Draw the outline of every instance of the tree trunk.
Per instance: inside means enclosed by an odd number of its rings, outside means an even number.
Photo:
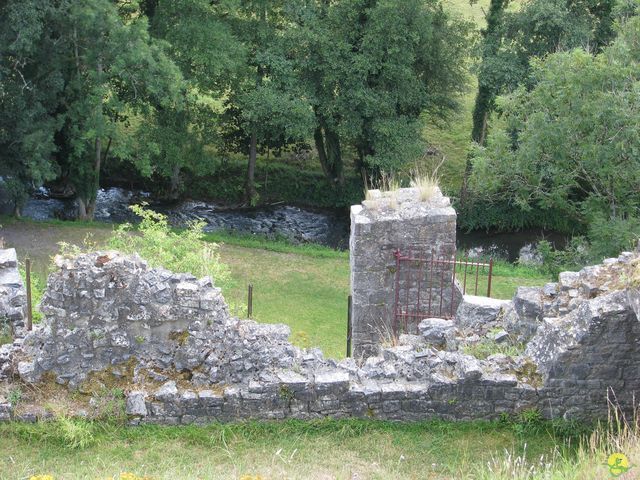
[[[340,187],[344,186],[344,172],[343,163],[341,155],[341,149],[339,137],[333,130],[325,128],[325,135],[328,160],[332,168],[334,179]]]
[[[180,165],[176,164],[173,169],[170,181],[170,190],[169,195],[171,199],[177,199],[179,195],[180,179],[181,181],[180,174],[181,170]]]
[[[494,107],[495,97],[496,96],[495,85],[493,89],[483,83],[482,75],[478,78],[479,84],[472,116],[472,123],[473,121],[471,136],[473,141],[484,146],[486,142],[488,130],[488,120],[489,114]],[[486,16],[487,26],[482,32],[484,41],[496,32],[502,20],[502,16],[509,3],[509,0],[491,0],[488,12]],[[464,206],[468,195],[468,183],[472,170],[471,156],[467,156],[464,175],[460,193],[460,207]],[[484,62],[490,56],[495,55],[497,46],[495,46],[491,49],[484,52],[482,61]]]
[[[22,215],[21,214],[21,206],[19,202],[17,200],[14,204],[14,208],[13,213],[14,217],[19,219]]]
[[[250,146],[247,174],[245,189],[245,200],[252,204],[256,201],[257,193],[255,186],[255,171],[257,155],[257,133],[255,128],[253,128],[251,133]]]
[[[95,212],[96,199],[86,199],[78,196],[78,219],[85,221],[93,221]]]
[[[328,181],[331,182],[333,181],[333,177],[330,166],[328,162],[327,155],[325,149],[324,139],[321,127],[317,127],[314,131],[314,138],[316,149],[318,153],[320,163],[324,174]]]
[[[97,193],[99,186],[100,173],[103,155],[101,137],[98,135],[95,140],[94,161],[93,168],[88,180],[89,184],[85,186],[82,190],[89,193],[84,195],[80,194],[78,197],[78,215],[79,219],[84,220],[93,221],[95,209]],[[98,81],[101,80],[103,69],[100,59],[97,64]],[[98,114],[102,116],[102,104],[98,104]],[[107,153],[112,140],[110,138],[108,142]]]
[[[344,169],[341,154],[341,150],[339,136],[333,131],[325,127],[318,126],[314,132],[314,139],[320,162],[324,173],[328,181],[333,185],[337,184],[340,188],[344,186]]]

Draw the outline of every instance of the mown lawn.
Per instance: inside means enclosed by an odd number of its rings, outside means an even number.
[[[230,266],[233,282],[223,292],[228,302],[245,308],[247,300],[247,284],[253,284],[253,319],[269,323],[285,323],[291,327],[293,343],[303,347],[318,346],[330,358],[343,358],[346,352],[347,299],[349,292],[349,254],[319,247],[294,247],[278,242],[211,235],[211,239],[225,240],[220,249],[222,261]],[[81,245],[87,237],[99,247],[105,244],[111,233],[111,228],[98,225],[76,225],[68,223],[20,221],[4,219],[0,237],[4,237],[6,245],[17,249],[20,259],[31,257],[36,275],[43,281],[51,264],[51,258],[58,250],[58,241]],[[518,285],[543,285],[548,278],[531,269],[499,264],[495,267],[491,295],[497,298],[510,298]],[[479,278],[479,291],[486,291],[486,277]],[[476,281],[469,279],[469,287]]]
[[[0,424],[0,479],[26,479],[35,474],[50,474],[56,480],[117,478],[123,471],[155,479],[262,479],[457,479],[474,478],[493,459],[503,459],[505,450],[534,462],[542,455],[550,455],[561,439],[555,439],[548,428],[522,435],[514,425],[507,423],[467,422],[453,423],[441,422],[395,423],[372,420],[323,420],[307,422],[298,421],[215,424],[204,427],[144,427],[130,428],[102,423],[70,421],[34,424]],[[79,438],[85,443],[78,446]]]

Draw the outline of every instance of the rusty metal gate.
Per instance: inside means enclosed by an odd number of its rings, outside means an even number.
[[[457,280],[464,294],[468,291],[477,296],[486,283],[486,296],[490,298],[493,267],[493,259],[486,263],[469,259],[458,259],[454,256],[438,254],[434,251],[424,253],[409,251],[405,253],[397,249],[394,254],[396,262],[395,273],[395,298],[393,328],[395,334],[415,332],[420,321],[432,317],[450,319],[455,315],[455,289],[451,287]]]

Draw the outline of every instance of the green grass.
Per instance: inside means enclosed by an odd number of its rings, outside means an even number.
[[[230,424],[214,424],[204,427],[147,427],[129,428],[106,424],[66,420],[61,422],[30,424],[0,424],[0,479],[23,479],[36,474],[51,474],[56,480],[112,478],[124,471],[157,479],[237,479],[241,478],[282,479],[354,479],[433,479],[470,478],[492,458],[502,456],[505,449],[533,460],[550,453],[561,439],[554,438],[551,428],[541,428],[522,434],[522,429],[505,422],[470,422],[448,423],[440,421],[397,423],[369,420],[339,420],[264,422],[250,422]]]
[[[246,305],[248,283],[253,284],[253,318],[264,323],[285,323],[291,327],[293,343],[303,347],[319,346],[328,358],[343,358],[346,353],[347,298],[349,291],[349,269],[348,252],[339,252],[325,247],[309,245],[295,246],[282,241],[272,241],[258,237],[222,234],[207,234],[208,240],[223,241],[220,251],[222,261],[230,266],[232,282],[223,292],[228,302],[237,306]],[[13,221],[4,223],[2,235],[9,246],[15,246],[20,259],[31,257],[35,275],[43,283],[51,264],[51,257],[58,251],[57,242],[63,241],[80,245],[88,235],[98,246],[106,244],[112,230],[101,225],[86,225],[67,222],[49,222]],[[540,286],[551,279],[531,268],[511,265],[505,262],[495,262],[492,284],[492,297],[510,299],[518,286]],[[483,295],[487,288],[487,276],[481,273],[478,277],[478,293]],[[473,293],[475,286],[475,274],[471,269],[468,273],[467,293]]]

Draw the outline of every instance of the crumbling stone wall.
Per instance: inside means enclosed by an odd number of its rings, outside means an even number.
[[[55,381],[83,393],[85,385],[110,378],[125,386],[127,415],[131,424],[147,423],[182,424],[255,418],[262,419],[340,417],[358,417],[403,420],[431,419],[493,419],[502,414],[537,408],[547,417],[593,418],[607,414],[607,394],[614,391],[623,408],[632,409],[634,393],[640,392],[640,329],[637,314],[638,292],[621,284],[622,273],[631,267],[636,255],[625,254],[597,268],[591,267],[539,289],[543,311],[556,316],[535,320],[538,324],[524,354],[513,357],[496,353],[483,360],[463,352],[471,340],[468,329],[492,335],[482,325],[504,328],[519,321],[529,324],[525,309],[514,309],[515,302],[485,302],[471,309],[469,296],[459,308],[465,318],[422,320],[416,335],[402,335],[398,346],[381,348],[379,354],[362,361],[324,359],[320,351],[299,349],[288,342],[289,329],[281,325],[264,325],[231,317],[220,292],[209,280],[152,268],[139,258],[107,252],[57,260],[59,270],[51,275],[43,304],[45,319],[12,354],[21,382]],[[0,419],[32,419],[43,413],[42,405],[17,412],[0,397]],[[505,310],[523,316],[505,323]]]
[[[416,188],[406,188],[391,192],[369,191],[369,199],[351,208],[350,260],[351,272],[352,317],[351,333],[354,357],[367,357],[379,353],[380,344],[393,336],[392,324],[395,304],[395,279],[396,265],[394,253],[398,248],[404,253],[412,252],[427,256],[432,252],[447,258],[452,258],[456,250],[456,212],[437,187],[431,198],[421,199],[421,191]],[[458,287],[444,284],[443,311],[455,311],[461,299],[461,293]],[[417,286],[417,274],[415,280]]]
[[[58,271],[50,276],[40,309],[46,317],[45,325],[24,338],[24,352],[31,358],[18,364],[20,375],[31,382],[38,381],[46,371],[55,374],[57,382],[76,387],[94,372],[101,372],[109,368],[121,375],[128,374],[122,366],[135,362],[132,381],[141,380],[146,376],[162,380],[188,371],[190,380],[196,385],[238,381],[252,372],[258,372],[268,367],[291,367],[294,350],[288,341],[289,329],[282,325],[268,325],[232,318],[219,289],[214,287],[209,277],[199,280],[189,274],[176,274],[163,269],[152,269],[138,257],[126,257],[113,252],[71,258],[56,257]]]
[[[15,249],[12,248],[8,249],[0,249],[0,327],[9,329],[14,335],[21,336],[24,334],[26,311],[26,291],[18,269],[17,255]]]

